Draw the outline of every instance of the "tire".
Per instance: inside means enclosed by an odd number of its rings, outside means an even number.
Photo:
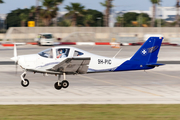
[[[58,83],[61,85],[59,86],[57,81],[54,85],[55,89],[60,90],[62,87],[62,83]]]
[[[69,82],[67,80],[63,80],[62,82],[62,86],[63,88],[67,88],[69,86]]]
[[[24,81],[22,79],[21,84],[23,87],[27,87],[29,85],[29,80],[28,79],[24,79]],[[25,82],[24,82],[25,81]]]

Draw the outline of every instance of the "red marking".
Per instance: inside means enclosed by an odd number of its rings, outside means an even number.
[[[25,44],[36,45],[37,45],[37,42],[29,42],[27,43]]]
[[[162,45],[171,45],[171,44],[167,42],[163,42]]]
[[[107,42],[95,42],[95,45],[111,45],[111,43]]]
[[[59,46],[60,45],[76,45],[76,42],[60,42]]]
[[[2,44],[2,46],[7,47],[13,47],[15,45],[13,44]]]

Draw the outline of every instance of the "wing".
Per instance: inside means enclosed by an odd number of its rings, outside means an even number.
[[[68,58],[56,65],[52,68],[47,70],[49,71],[60,72],[64,72],[68,74],[77,74],[75,73],[79,74],[83,74],[87,73],[88,67],[90,60],[89,56],[87,59],[87,57],[85,58],[73,57],[75,58]]]

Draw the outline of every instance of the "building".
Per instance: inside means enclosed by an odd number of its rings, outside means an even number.
[[[174,22],[176,19],[177,11],[176,7],[162,7],[158,6],[156,10],[157,11],[156,18],[166,20],[168,22]],[[150,11],[152,11],[152,7],[151,6]],[[180,11],[179,12],[180,14]]]
[[[177,11],[176,7],[167,7],[157,6],[156,11],[156,18],[158,19],[162,19],[168,22],[174,22],[176,19]],[[125,13],[130,12],[141,13],[145,13],[149,15],[151,17],[152,17],[152,13],[153,9],[154,8],[150,7],[149,11],[132,10],[128,11],[116,11],[116,14],[119,16],[121,16]],[[180,14],[180,11],[179,12]]]

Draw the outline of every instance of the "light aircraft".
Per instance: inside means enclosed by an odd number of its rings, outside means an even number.
[[[113,58],[105,57],[93,54],[83,50],[73,47],[63,46],[53,47],[40,52],[37,54],[25,55],[17,56],[17,49],[15,44],[14,49],[14,58],[10,58],[25,71],[21,75],[22,82],[21,80],[21,85],[26,88],[29,84],[29,80],[25,78],[26,74],[27,71],[37,73],[41,73],[45,75],[50,74],[52,74],[58,76],[58,80],[54,85],[54,86],[58,91],[62,88],[66,88],[69,86],[69,82],[66,79],[66,75],[81,74],[91,73],[104,72],[115,72],[119,71],[140,70],[145,70],[152,69],[159,66],[163,65],[165,64],[161,64],[157,63],[158,55],[161,45],[163,38],[164,37],[150,37],[140,48],[132,57],[124,59],[118,59],[114,57]],[[60,81],[61,75],[63,75],[65,79],[61,80]]]

